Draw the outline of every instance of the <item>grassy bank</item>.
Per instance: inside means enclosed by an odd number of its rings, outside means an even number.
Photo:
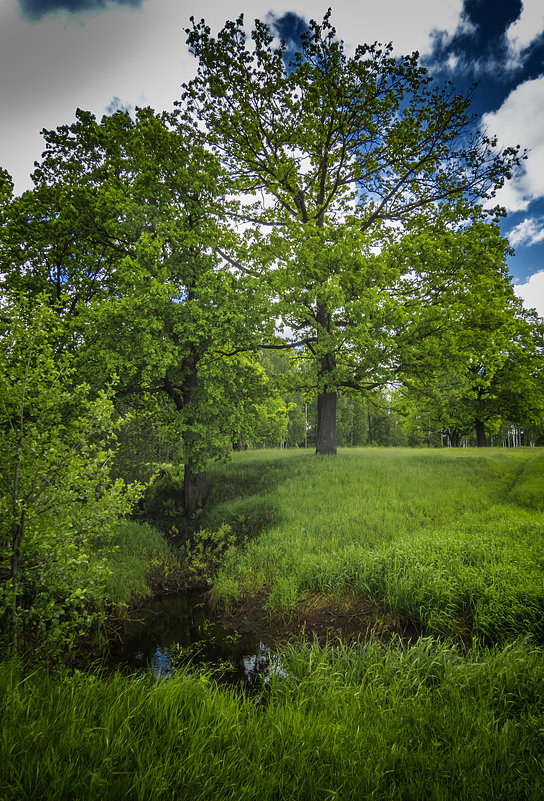
[[[286,618],[308,594],[376,599],[376,607],[411,616],[424,636],[410,646],[373,640],[346,645],[297,642],[279,652],[284,671],[274,674],[255,698],[216,685],[211,676],[192,668],[173,680],[154,684],[148,675],[136,678],[79,673],[49,677],[37,671],[30,675],[13,663],[0,664],[0,797],[3,801],[121,799],[214,799],[244,801],[275,799],[496,800],[541,799],[544,794],[544,451],[536,449],[419,451],[379,450],[342,451],[336,459],[319,459],[306,451],[239,453],[230,465],[216,465],[211,472],[212,491],[206,511],[195,523],[211,533],[227,523],[243,546],[229,552],[212,592],[224,604],[258,591],[266,595],[270,612],[281,610]],[[153,560],[163,565],[173,558],[161,536],[148,527],[120,527],[114,582],[118,597],[144,579]]]
[[[144,522],[129,521],[120,522],[115,531],[112,543],[115,549],[108,559],[108,568],[112,571],[106,587],[107,598],[114,604],[128,604],[133,598],[149,596],[151,592],[149,584],[150,576],[155,572],[168,576],[168,572],[179,570],[179,560],[162,533],[157,529]]]
[[[215,582],[217,599],[224,602],[267,588],[269,610],[290,612],[307,591],[338,594],[348,588],[358,596],[377,598],[391,613],[406,614],[427,634],[475,637],[486,643],[506,643],[525,635],[544,637],[544,455],[539,449],[414,451],[366,449],[341,452],[336,459],[320,458],[304,452],[264,452],[240,454],[233,465],[217,467],[214,479],[215,490],[208,513],[208,526],[225,519],[263,518],[271,521],[244,551],[232,555]]]
[[[0,742],[0,797],[5,801],[32,799],[94,801],[98,798],[150,801],[162,798],[247,801],[274,799],[449,799],[463,801],[470,799],[541,799],[544,794],[544,673],[541,653],[520,644],[503,650],[460,653],[455,648],[423,640],[409,649],[374,644],[337,650],[309,646],[287,649],[282,657],[288,676],[275,676],[259,701],[217,687],[204,676],[188,675],[156,685],[148,679],[104,678],[81,674],[56,681],[36,674],[25,679],[10,665],[0,666],[0,712],[3,724]]]

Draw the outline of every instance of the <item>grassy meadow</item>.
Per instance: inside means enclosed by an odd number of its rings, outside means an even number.
[[[538,449],[412,450],[353,449],[340,452],[337,458],[319,458],[305,451],[258,451],[237,454],[230,464],[217,464],[211,471],[212,494],[198,524],[212,533],[227,522],[245,544],[229,550],[211,591],[216,604],[231,605],[253,593],[265,593],[271,620],[279,611],[287,619],[310,593],[332,598],[374,598],[391,614],[408,615],[422,635],[415,643],[383,642],[374,637],[347,645],[335,640],[323,647],[299,638],[279,651],[285,671],[273,675],[255,697],[216,684],[211,674],[189,669],[174,679],[155,683],[149,676],[130,677],[79,671],[50,676],[24,671],[15,663],[0,664],[0,798],[4,801],[27,799],[174,799],[241,801],[288,799],[427,800],[542,799],[544,788],[544,451]],[[131,550],[135,561],[155,548],[151,530],[142,535],[146,547],[138,551],[138,529],[131,524],[119,537],[118,569],[125,586],[142,579],[122,549]],[[160,541],[156,546],[157,559],[169,558]]]
[[[214,526],[220,520],[269,519],[267,527],[240,553],[232,554],[215,581],[214,593],[222,603],[267,588],[269,611],[290,612],[308,591],[338,594],[348,589],[357,596],[378,598],[391,613],[407,613],[424,634],[477,639],[486,644],[505,644],[526,635],[544,636],[544,453],[538,449],[439,450],[357,449],[342,451],[334,460],[302,451],[241,453],[232,466],[217,468],[207,525]]]

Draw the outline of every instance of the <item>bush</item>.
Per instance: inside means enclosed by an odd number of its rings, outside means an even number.
[[[141,506],[145,517],[154,520],[167,520],[176,519],[184,515],[183,495],[183,465],[166,465],[159,473],[151,485],[147,487]]]
[[[140,491],[140,485],[126,486],[122,479],[111,480],[110,465],[116,447],[114,413],[110,390],[93,397],[88,385],[77,383],[69,354],[57,354],[62,323],[56,313],[41,302],[33,307],[12,302],[4,307],[0,327],[0,508],[0,575],[5,579],[0,586],[0,618],[4,619],[7,641],[14,652],[31,647],[51,655],[67,650],[94,620],[89,611],[103,596],[108,573],[105,560],[111,545],[112,530],[119,517],[129,512]]]

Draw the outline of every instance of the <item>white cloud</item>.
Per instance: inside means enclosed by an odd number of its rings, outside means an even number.
[[[194,4],[172,0],[145,0],[139,9],[125,6],[78,18],[62,13],[32,23],[22,19],[17,10],[17,0],[0,0],[0,163],[13,175],[18,193],[29,187],[33,161],[39,158],[43,143],[38,131],[72,121],[77,106],[101,116],[116,97],[122,106],[149,105],[157,109],[169,108],[180,95],[180,85],[194,74],[196,62],[187,52],[184,30],[192,13],[198,20],[203,16],[216,34],[228,19],[236,19],[242,10],[250,26],[255,17],[266,19],[271,7],[268,0],[203,0]],[[348,48],[361,42],[393,41],[397,52],[432,52],[433,32],[442,31],[449,37],[461,23],[462,0],[413,0],[409,4],[401,0],[381,0],[377,3],[336,0],[331,20]],[[299,0],[294,8],[292,0],[279,0],[272,8],[276,17],[294,11],[307,19],[321,19],[330,4],[330,0],[317,5],[311,0]]]
[[[544,196],[544,139],[542,135],[544,128],[544,75],[517,85],[497,111],[483,115],[482,124],[489,132],[497,136],[500,148],[519,144],[530,151],[527,159],[509,184],[497,194],[496,201],[504,206],[509,211],[526,210],[530,202]]]
[[[522,300],[526,309],[535,308],[539,316],[544,318],[544,270],[531,275],[529,279],[525,284],[514,285],[514,291]]]
[[[125,6],[79,20],[62,13],[45,19],[38,23],[30,23],[21,19],[12,8],[1,4],[6,0],[0,0],[0,109],[0,163],[14,176],[17,192],[28,187],[33,161],[39,157],[44,145],[39,130],[71,122],[77,107],[90,110],[100,117],[116,97],[122,106],[151,105],[157,108],[169,108],[178,95],[182,76],[188,74],[193,60],[186,51],[182,29],[185,20],[175,0],[153,0],[154,14]]]
[[[309,0],[304,0],[296,6],[297,13],[319,19],[332,4],[333,9],[331,20],[339,34],[348,44],[378,41],[385,43],[392,40],[396,54],[409,53],[417,49],[422,54],[431,54],[434,44],[433,36],[438,30],[449,36],[453,35],[462,23],[463,0],[442,0],[438,3],[434,0],[411,0],[410,4],[402,0],[382,0],[375,2],[364,0],[356,4],[348,0],[339,0],[335,3],[325,0],[320,7]]]
[[[459,67],[460,59],[458,55],[451,52],[447,59],[446,66],[452,73]]]
[[[522,61],[522,54],[529,46],[544,30],[544,8],[542,4],[542,0],[523,0],[521,13],[518,19],[510,25],[506,32],[509,49],[510,66],[513,67],[520,65]]]
[[[544,241],[544,219],[537,220],[530,218],[526,218],[512,229],[508,234],[509,241],[512,246],[523,245],[530,246],[538,243]]]

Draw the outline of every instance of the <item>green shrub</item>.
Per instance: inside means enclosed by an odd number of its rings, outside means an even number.
[[[34,305],[6,298],[0,328],[0,579],[0,623],[6,635],[6,643],[15,651],[27,650],[53,657],[70,649],[77,638],[89,628],[102,601],[108,573],[106,562],[115,523],[129,512],[142,490],[138,484],[127,486],[122,479],[112,480],[111,462],[116,450],[116,433],[122,421],[115,420],[112,386],[95,395],[89,386],[79,382],[69,353],[58,349],[58,340],[64,333],[60,316],[37,299]]]
[[[166,465],[146,490],[141,506],[144,516],[151,520],[175,519],[183,516],[184,512],[183,473],[183,465]]]
[[[219,529],[212,531],[203,528],[194,533],[186,545],[186,555],[185,564],[191,578],[192,583],[211,585],[222,562],[234,553],[236,542],[236,537],[232,532],[230,525],[224,523]]]

